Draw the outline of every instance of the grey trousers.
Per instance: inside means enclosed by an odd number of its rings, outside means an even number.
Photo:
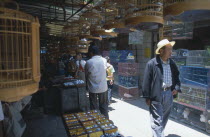
[[[163,132],[168,121],[171,110],[173,103],[173,98],[171,90],[167,90],[169,91],[163,91],[161,92],[162,96],[162,102],[160,102],[152,101],[150,107],[150,111],[151,125],[153,136],[154,137],[164,137],[164,132]]]
[[[93,93],[89,92],[90,108],[92,110],[101,110],[99,111],[109,119],[108,112],[108,91],[101,93]]]

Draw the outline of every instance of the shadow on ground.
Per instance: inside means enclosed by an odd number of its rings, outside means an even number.
[[[169,135],[165,137],[181,137],[181,136],[173,134],[169,134]]]

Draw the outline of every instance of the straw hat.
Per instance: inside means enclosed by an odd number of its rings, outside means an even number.
[[[173,41],[169,42],[168,39],[164,39],[162,40],[157,44],[157,48],[155,53],[158,54],[160,54],[159,51],[161,48],[169,44],[172,46],[174,46],[175,42],[176,41]]]

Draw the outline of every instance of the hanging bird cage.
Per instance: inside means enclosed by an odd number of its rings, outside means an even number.
[[[40,80],[40,53],[39,22],[38,18],[35,18],[32,16],[19,11],[0,7],[0,66],[0,100],[8,102],[18,101],[24,97],[36,92],[38,89],[38,84]]]
[[[82,14],[80,18],[83,20],[89,21],[88,22],[92,25],[93,25],[101,23],[102,17],[98,12],[98,11],[94,9],[90,9],[88,10],[84,13]]]
[[[78,35],[79,33],[80,24],[79,24],[75,22],[71,22],[71,23],[63,27],[63,32],[65,37],[74,37]]]
[[[115,17],[116,18],[118,14],[118,11],[115,7],[115,5],[113,5],[107,2],[106,2],[102,3],[103,4],[96,6],[98,7],[95,7],[96,10],[100,12],[100,14],[103,18],[102,23],[103,21],[104,26],[102,26],[106,29],[111,29],[109,26],[109,24],[110,26],[111,24],[113,29],[113,25],[115,21]]]
[[[163,0],[132,0],[132,5],[127,11],[125,21],[126,26],[131,27],[138,25],[142,23],[142,24],[152,26],[156,24],[162,24],[164,23],[163,16]]]
[[[106,32],[105,29],[104,30],[100,24],[97,25],[93,26],[92,25],[93,29],[91,31],[91,35],[95,35],[107,37],[117,37],[118,34],[114,32]]]
[[[163,0],[164,2],[164,16],[169,15],[178,15],[184,12],[184,11],[197,10],[209,10],[210,1],[208,0]]]
[[[116,15],[114,20],[107,22],[104,26],[105,29],[118,28],[126,28],[124,21],[126,13],[126,9],[128,8],[132,1],[133,0],[109,0],[106,2],[110,4],[108,5],[111,5],[115,7],[117,11],[117,15]]]
[[[163,27],[162,26],[159,30],[159,38],[160,40],[165,39],[172,40],[172,27],[173,26],[169,25],[164,24]]]
[[[85,20],[86,20],[91,23],[90,30],[90,34],[95,37],[95,34],[98,38],[99,35],[109,35],[109,33],[105,32],[105,30],[101,27],[101,23],[102,17],[98,12],[96,9],[92,9],[90,10],[89,10],[82,14],[81,17],[82,18]],[[117,34],[111,33],[110,33],[111,35],[116,36],[117,36]]]
[[[88,53],[88,49],[90,44],[92,41],[81,41],[81,39],[78,43],[78,45],[77,52],[80,53]]]

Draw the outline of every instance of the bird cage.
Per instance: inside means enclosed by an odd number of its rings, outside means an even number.
[[[113,32],[106,32],[105,29],[104,30],[100,24],[98,24],[94,26],[90,26],[92,27],[91,31],[91,35],[95,35],[109,37],[117,37],[117,33]]]
[[[40,53],[39,22],[38,18],[34,18],[34,17],[25,13],[16,10],[5,8],[0,7],[0,67],[0,100],[8,102],[18,101],[24,97],[36,92],[38,89],[38,84],[40,80]]]
[[[115,22],[115,19],[118,13],[118,11],[115,7],[115,5],[113,5],[107,2],[106,2],[102,3],[103,4],[96,6],[98,7],[95,7],[96,10],[100,12],[100,14],[103,18],[102,22],[103,22],[105,30],[106,29],[108,29],[106,26],[110,24],[114,24],[112,23]]]
[[[78,53],[88,53],[88,49],[89,45],[92,41],[81,41],[81,39],[78,43],[78,47],[76,51]]]
[[[75,22],[71,22],[70,24],[63,27],[63,31],[65,36],[74,37],[78,35],[79,33],[80,24],[79,24]]]
[[[139,24],[144,23],[144,25],[150,25],[152,26],[156,24],[162,24],[164,23],[163,16],[163,0],[132,0],[132,6],[128,8],[125,19],[125,25],[128,26],[132,27]]]
[[[184,11],[197,10],[209,10],[209,6],[210,2],[209,0],[201,0],[203,1],[199,0],[163,0],[164,2],[164,16],[169,15],[178,15],[184,12]]]
[[[162,25],[164,26],[160,28],[159,31],[159,38],[160,40],[165,39],[172,40],[172,26],[170,25]]]
[[[98,11],[94,9],[90,9],[88,10],[84,13],[82,14],[80,18],[87,21],[92,25],[93,25],[101,23],[102,17],[98,12]]]
[[[115,8],[116,6],[117,11],[117,15],[115,16],[115,20],[107,22],[104,26],[105,29],[118,28],[126,28],[124,21],[126,13],[126,10],[130,5],[132,1],[133,0],[108,0],[107,3],[109,3],[109,4],[114,6]]]

